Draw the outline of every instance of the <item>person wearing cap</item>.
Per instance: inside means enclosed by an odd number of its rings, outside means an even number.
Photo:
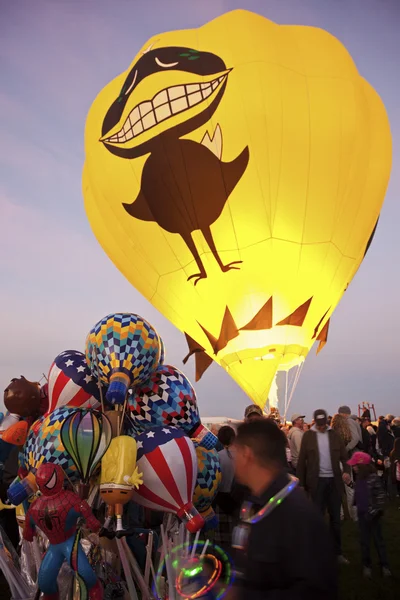
[[[291,457],[291,462],[293,469],[297,469],[298,458],[300,451],[301,443],[304,433],[304,428],[303,430],[305,416],[298,413],[296,413],[291,416],[292,427],[288,433],[287,438],[288,438]]]
[[[264,417],[264,414],[262,410],[258,405],[252,404],[247,406],[245,410],[244,417],[245,421],[247,421]]]
[[[351,439],[346,448],[350,454],[356,450],[358,445],[362,446],[362,437],[361,428],[359,424],[355,419],[351,418],[351,408],[345,405],[338,408],[338,413],[346,419],[351,433]]]
[[[391,573],[389,567],[386,550],[381,528],[381,518],[383,514],[385,495],[380,479],[375,470],[371,462],[372,460],[369,454],[362,452],[355,452],[348,462],[348,463],[355,471],[357,475],[355,486],[355,503],[358,514],[361,553],[362,559],[364,577],[368,578],[372,578],[370,546],[372,537],[377,551],[382,571],[383,577],[390,577]]]
[[[344,443],[340,437],[328,424],[328,416],[326,410],[320,409],[314,412],[314,424],[310,431],[304,433],[297,466],[297,475],[301,484],[322,513],[328,512],[333,540],[339,564],[348,564],[342,553],[340,512],[342,495],[344,491],[344,483],[350,483],[350,468],[347,463],[348,457]],[[342,475],[341,464],[343,469]]]

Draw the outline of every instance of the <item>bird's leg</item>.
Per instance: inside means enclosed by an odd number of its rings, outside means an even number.
[[[188,277],[187,281],[190,281],[191,279],[195,279],[194,284],[196,286],[199,280],[207,278],[207,274],[204,267],[201,259],[195,244],[192,238],[190,232],[188,236],[182,236],[189,249],[195,260],[199,269],[199,273],[194,274]]]
[[[221,259],[216,248],[211,231],[210,227],[202,229],[202,232],[213,254],[213,255],[222,271],[223,272],[227,272],[230,270],[239,270],[240,267],[233,266],[242,263],[244,261],[234,261],[225,265],[223,264]]]

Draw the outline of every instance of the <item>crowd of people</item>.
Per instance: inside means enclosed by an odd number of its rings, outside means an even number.
[[[305,414],[294,413],[289,424],[265,417],[259,407],[252,405],[246,408],[243,422],[235,432],[230,426],[222,426],[217,433],[222,448],[219,453],[223,482],[214,504],[220,520],[216,541],[226,549],[233,548],[237,573],[235,597],[261,599],[337,598],[337,565],[350,565],[342,550],[341,531],[343,518],[358,521],[360,554],[364,578],[372,578],[371,545],[373,540],[379,558],[381,573],[384,578],[392,577],[381,526],[386,500],[400,494],[400,419],[391,415],[381,416],[375,425],[368,410],[361,418],[352,414],[349,406],[341,406],[333,417],[322,409],[314,411],[312,423],[305,423]]]
[[[372,578],[371,543],[375,545],[379,559],[382,576],[388,578],[392,576],[381,525],[387,497],[400,496],[400,419],[391,415],[381,416],[374,425],[368,412],[361,418],[351,414],[349,406],[342,406],[332,418],[324,409],[315,410],[311,423],[305,423],[305,414],[293,413],[290,423],[281,423],[277,418],[267,418],[259,407],[252,404],[246,408],[244,420],[236,430],[226,424],[218,429],[218,450],[222,479],[213,506],[219,518],[218,530],[207,535],[232,557],[235,570],[234,584],[226,600],[334,600],[337,596],[338,565],[348,568],[349,561],[343,552],[341,534],[343,518],[358,521],[361,565],[364,577]],[[5,502],[7,488],[18,470],[18,453],[13,452],[4,466],[0,497]],[[13,543],[18,546],[18,530],[13,511],[1,510],[0,522]],[[127,537],[128,542],[142,568],[145,560],[145,548],[134,537]],[[143,527],[147,514],[128,515],[130,522]],[[152,520],[164,516],[153,513]],[[154,529],[154,523],[149,521],[146,526]]]

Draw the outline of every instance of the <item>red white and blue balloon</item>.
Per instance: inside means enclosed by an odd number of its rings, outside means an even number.
[[[68,350],[63,352],[56,357],[50,368],[48,378],[48,398],[49,402],[46,414],[49,414],[57,408],[63,407],[96,408],[100,405],[100,395],[97,381],[90,371],[84,354],[80,352],[72,350]]]
[[[193,532],[203,528],[204,522],[191,502],[196,482],[198,466],[196,452],[192,441],[185,435],[183,431],[175,427],[159,427],[144,432],[136,438],[137,446],[137,463],[138,469],[143,475],[143,483],[135,493],[133,498],[138,504],[154,510],[176,513],[182,519],[189,531]]]
[[[214,448],[217,442],[217,437],[201,424],[195,391],[187,377],[178,369],[170,365],[160,365],[144,383],[134,387],[128,398],[128,405],[137,431],[142,431],[157,427],[174,425],[183,430],[189,437],[196,438],[201,445],[208,449]]]

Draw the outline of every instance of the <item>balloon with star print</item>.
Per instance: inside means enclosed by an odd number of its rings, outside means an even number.
[[[83,353],[73,350],[68,350],[59,354],[55,359],[50,368],[48,378],[48,399],[49,403],[46,415],[52,413],[56,408],[60,408],[64,406],[82,408],[97,408],[100,404],[100,394],[97,381],[88,368],[85,356]]]
[[[193,505],[192,500],[198,469],[196,452],[192,441],[185,435],[183,431],[175,427],[155,427],[143,433],[136,438],[137,446],[137,463],[138,469],[143,475],[143,484],[134,492],[133,500],[139,504],[153,510],[175,513],[184,523],[189,532],[195,532],[203,527],[204,521]]]

